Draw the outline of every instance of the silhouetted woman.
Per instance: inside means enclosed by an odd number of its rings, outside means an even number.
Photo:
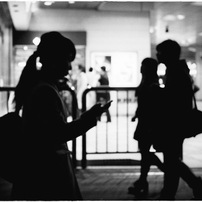
[[[155,154],[150,152],[151,147],[153,142],[153,137],[150,133],[150,129],[152,126],[152,122],[155,118],[155,100],[158,99],[158,94],[160,91],[157,72],[158,63],[155,59],[151,58],[145,58],[142,62],[141,69],[142,79],[139,85],[136,90],[137,104],[137,108],[135,116],[132,119],[132,121],[138,120],[137,126],[134,135],[134,139],[138,141],[138,144],[141,155],[141,172],[140,176],[138,180],[134,182],[134,186],[128,189],[129,193],[134,194],[137,196],[148,193],[148,186],[147,175],[149,171],[151,165],[157,165],[161,171],[163,168],[163,164]]]
[[[41,35],[41,41],[37,48],[37,51],[33,53],[28,60],[26,65],[22,73],[18,84],[16,88],[15,96],[16,110],[18,111],[22,110],[23,128],[23,142],[21,150],[21,162],[19,162],[19,175],[13,185],[12,196],[13,200],[80,200],[82,199],[72,165],[69,151],[66,142],[75,138],[84,133],[89,129],[96,125],[97,117],[104,113],[104,108],[99,104],[95,105],[88,111],[79,118],[70,123],[66,123],[66,114],[64,109],[64,105],[59,93],[59,80],[66,76],[71,68],[71,62],[74,60],[76,52],[75,47],[71,40],[66,38],[57,32],[49,32]],[[36,58],[39,57],[42,68],[36,68]]]

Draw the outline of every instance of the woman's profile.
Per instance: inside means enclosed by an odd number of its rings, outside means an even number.
[[[59,91],[58,81],[66,75],[71,68],[71,63],[74,59],[76,54],[76,50],[72,41],[62,35],[58,32],[47,32],[41,36],[41,41],[36,50],[29,58],[21,76],[15,92],[15,103],[17,113],[22,109],[23,131],[23,141],[21,149],[21,162],[19,162],[19,174],[16,180],[13,184],[12,199],[17,200],[81,200],[82,198],[71,162],[71,154],[67,146],[66,142],[75,138],[83,134],[88,130],[96,125],[97,119],[106,109],[99,104],[94,105],[91,109],[82,114],[79,118],[69,123],[66,122],[66,114],[64,108],[63,102],[60,96]],[[36,66],[36,59],[38,56],[42,66],[39,70]]]

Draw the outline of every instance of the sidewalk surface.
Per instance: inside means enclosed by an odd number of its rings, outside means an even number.
[[[77,169],[76,173],[78,181],[84,200],[88,201],[94,200],[98,201],[99,200],[110,201],[110,200],[114,201],[141,200],[158,200],[159,195],[162,188],[163,178],[163,173],[154,167],[152,167],[149,173],[148,179],[149,183],[149,192],[147,196],[141,197],[138,198],[128,193],[128,187],[131,186],[134,181],[138,179],[139,175],[139,166],[117,166],[109,167],[103,166],[101,167],[89,167],[85,170],[81,169]],[[178,191],[176,196],[176,200],[192,200],[192,191],[185,182],[181,180]],[[0,200],[2,201],[9,200],[10,193],[12,185],[0,178]],[[194,168],[193,171],[198,175],[202,176],[202,168]]]
[[[149,184],[149,192],[147,196],[137,198],[134,195],[128,194],[128,187],[131,186],[134,181],[138,179],[139,175],[139,166],[111,167],[106,167],[102,166],[104,167],[90,168],[83,170],[77,170],[77,177],[79,184],[84,200],[123,200],[121,201],[128,200],[158,200],[163,183],[163,173],[154,167],[150,170],[148,178]],[[184,181],[181,179],[176,197],[176,200],[190,200],[193,198],[192,191]],[[194,168],[193,170],[196,175],[202,176],[202,168]]]

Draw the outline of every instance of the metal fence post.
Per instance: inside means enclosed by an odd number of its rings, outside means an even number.
[[[86,150],[86,134],[83,134],[82,137],[82,160],[81,164],[83,169],[85,169],[87,167],[87,163],[86,154],[87,153]],[[86,111],[86,94],[88,93],[89,89],[87,89],[83,92],[82,97],[82,113]]]

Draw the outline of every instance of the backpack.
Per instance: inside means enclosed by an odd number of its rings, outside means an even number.
[[[0,127],[1,131],[0,138],[0,163],[1,161],[0,168],[0,177],[12,183],[14,180],[17,172],[17,168],[19,163],[19,155],[20,145],[22,141],[21,140],[22,132],[21,134],[22,126],[22,119],[17,112],[10,112],[0,117]]]

